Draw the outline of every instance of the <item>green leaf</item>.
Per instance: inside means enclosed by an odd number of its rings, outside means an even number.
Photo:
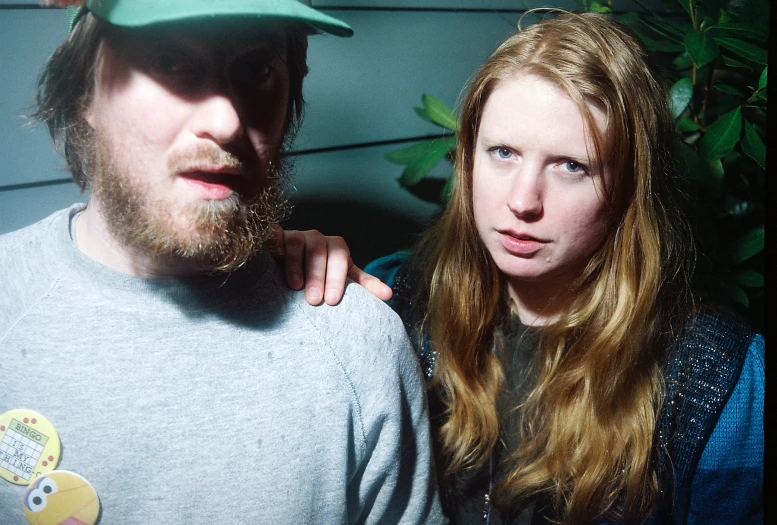
[[[606,3],[597,0],[593,0],[589,8],[591,12],[600,13],[611,13],[612,9]]]
[[[678,70],[688,69],[693,65],[693,61],[688,53],[684,51],[684,52],[678,56],[673,60],[673,63]],[[684,45],[682,49],[684,50]]]
[[[722,286],[729,298],[733,301],[741,304],[746,307],[750,306],[749,305],[749,300],[747,295],[745,291],[735,283],[728,281],[722,282]]]
[[[768,74],[767,73],[768,67],[769,66],[765,67],[761,75],[759,80],[758,89],[762,89],[766,88],[767,84],[767,78]]]
[[[745,120],[744,125],[744,135],[741,140],[741,144],[743,152],[757,162],[762,169],[766,169],[765,163],[766,161],[766,150],[765,146],[757,132],[751,123]]]
[[[692,16],[692,1],[690,0],[677,0],[678,2],[683,8],[689,16]]]
[[[734,247],[732,254],[732,262],[737,263],[742,262],[761,252],[764,248],[764,227],[760,227],[752,230],[739,239]]]
[[[450,108],[437,98],[428,94],[424,94],[422,97],[423,104],[427,114],[433,123],[450,130],[456,131],[458,128],[458,122],[456,117]]]
[[[411,186],[417,183],[425,177],[447,154],[451,148],[447,137],[440,139],[435,139],[428,142],[426,151],[420,156],[406,166],[399,180],[400,185],[404,187]]]
[[[764,286],[764,275],[758,272],[753,271],[749,270],[743,270],[738,273],[734,278],[737,284],[748,287],[756,288]]]
[[[733,95],[744,98],[745,94],[738,89],[725,83],[719,82],[713,86],[716,90]]]
[[[716,24],[715,20],[708,16],[704,16],[703,20],[700,26],[700,30],[705,31],[707,31],[710,27],[715,25]]]
[[[384,155],[384,158],[390,162],[401,165],[407,165],[415,161],[422,156],[427,151],[432,140],[427,140],[401,149],[389,152]]]
[[[749,211],[754,207],[747,201],[742,201],[734,199],[731,195],[727,195],[725,199],[724,208],[726,213],[734,217],[741,217],[749,213]]]
[[[724,37],[717,37],[713,36],[712,38],[721,46],[733,52],[739,56],[757,63],[765,65],[767,64],[768,55],[767,51],[759,47],[739,39]]]
[[[687,32],[684,39],[685,46],[688,53],[697,67],[702,67],[716,59],[719,54],[719,48],[715,40],[705,33],[695,30]]]
[[[742,127],[742,120],[741,107],[737,106],[736,108],[723,115],[714,123],[709,127],[699,143],[699,150],[702,156],[709,160],[716,160],[723,157],[732,151],[739,139]]]
[[[635,12],[631,11],[620,15],[616,15],[615,18],[620,22],[629,26],[634,25],[640,22],[640,16]]]
[[[747,38],[761,42],[765,42],[768,36],[749,24],[747,24],[732,22],[727,22],[708,27],[708,31],[711,35]]]
[[[719,159],[716,160],[708,161],[708,165],[711,173],[717,181],[722,181],[725,175],[725,172],[722,161]]]
[[[726,55],[723,55],[722,58],[725,65],[729,67],[736,68],[744,68],[749,69],[748,65]]]
[[[384,155],[385,159],[395,164],[404,165],[412,164],[425,155],[431,150],[436,149],[436,142],[444,139],[450,150],[455,144],[455,135],[451,136],[426,140],[401,149],[389,152]]]
[[[682,78],[671,87],[669,95],[669,103],[670,109],[675,119],[679,117],[687,107],[692,98],[693,92],[693,84],[690,78]]]
[[[641,18],[640,22],[647,27],[658,34],[666,38],[677,42],[681,42],[684,35],[684,31],[675,27],[672,25],[662,20],[658,17],[649,19]]]
[[[434,123],[424,108],[415,107],[413,108],[416,114],[422,119],[430,123]]]
[[[646,34],[636,31],[635,32],[649,50],[652,51],[675,53],[681,52],[685,50],[684,44],[672,40],[662,39],[654,39],[645,35]]]
[[[678,121],[678,128],[681,132],[686,133],[696,131],[700,129],[700,125],[689,118],[685,117]]]

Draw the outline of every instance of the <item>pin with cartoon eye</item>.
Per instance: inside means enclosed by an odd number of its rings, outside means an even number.
[[[97,521],[100,510],[99,498],[90,483],[81,476],[72,472],[61,470],[55,470],[39,477],[30,485],[24,496],[24,513],[30,525],[94,525]]]

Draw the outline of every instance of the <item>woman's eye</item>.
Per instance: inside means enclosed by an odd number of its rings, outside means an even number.
[[[586,171],[586,167],[582,164],[571,160],[569,160],[564,163],[564,166],[568,172],[573,173],[580,173]]]
[[[496,147],[491,150],[498,158],[503,159],[508,159],[512,157],[512,152],[510,149],[503,147]]]

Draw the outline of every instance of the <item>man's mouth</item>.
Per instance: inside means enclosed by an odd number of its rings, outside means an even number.
[[[221,200],[229,198],[235,193],[245,193],[246,178],[240,169],[230,168],[219,169],[204,168],[206,169],[187,171],[177,175],[190,186],[196,189],[199,194],[204,198],[210,200]]]

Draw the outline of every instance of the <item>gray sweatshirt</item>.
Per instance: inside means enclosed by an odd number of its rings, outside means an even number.
[[[286,289],[273,259],[264,253],[243,269],[225,276],[171,280],[144,279],[117,273],[90,260],[78,250],[69,234],[70,219],[81,208],[74,206],[20,231],[0,236],[0,413],[19,408],[31,409],[47,417],[57,431],[63,447],[58,469],[75,472],[93,484],[102,506],[101,524],[142,523],[296,523],[442,523],[435,483],[425,399],[419,366],[397,315],[358,286],[349,285],[341,305],[310,307],[301,293]],[[0,525],[24,524],[24,487],[0,479]]]

